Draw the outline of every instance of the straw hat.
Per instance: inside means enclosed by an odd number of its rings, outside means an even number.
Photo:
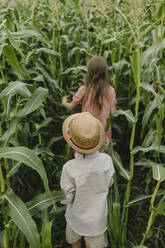
[[[101,148],[104,142],[104,128],[101,122],[91,114],[88,112],[83,112],[81,113],[77,113],[72,115],[65,119],[62,129],[63,131],[63,135],[68,144],[75,150],[81,153],[85,154],[89,154],[94,152]]]

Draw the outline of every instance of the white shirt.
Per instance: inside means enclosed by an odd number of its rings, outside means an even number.
[[[109,187],[113,184],[113,175],[115,171],[114,168],[111,157],[105,153],[101,153],[97,152],[87,155],[83,159],[82,157],[73,159],[65,163],[63,167],[62,172],[60,184],[65,196],[65,200],[61,202],[67,205],[66,213],[65,215],[67,223],[69,224],[73,231],[83,236],[96,236],[101,234],[106,231],[108,210],[107,201],[107,195],[109,191]]]

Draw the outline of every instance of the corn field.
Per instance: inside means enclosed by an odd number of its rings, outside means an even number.
[[[93,56],[103,56],[108,64],[109,82],[115,89],[117,100],[116,113],[107,120],[107,126],[112,125],[112,141],[109,147],[108,152],[112,157],[116,172],[113,186],[110,190],[108,198],[109,212],[107,227],[108,232],[109,248],[165,248],[165,78],[165,2],[161,0],[33,0],[0,0],[0,248],[38,248],[65,248],[69,247],[65,240],[65,208],[60,202],[62,198],[59,182],[63,164],[73,156],[72,151],[67,145],[62,135],[62,124],[64,119],[72,113],[81,111],[81,105],[73,111],[68,111],[61,104],[62,96],[67,95],[71,98],[76,91],[84,82],[87,70],[86,66],[89,59]]]

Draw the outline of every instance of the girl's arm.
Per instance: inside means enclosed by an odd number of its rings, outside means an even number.
[[[82,100],[84,96],[86,89],[87,88],[83,85],[84,86],[81,86],[72,98],[72,100],[73,101],[69,102],[67,96],[64,96],[62,99],[62,103],[64,107],[70,110],[73,110],[77,105],[82,103]]]
[[[110,92],[111,106],[111,114],[114,114],[116,111],[116,96],[114,88],[111,86],[110,87]]]
[[[62,99],[62,105],[69,110],[73,110],[77,105],[74,101],[69,102],[67,98],[67,96],[64,96]]]
[[[116,106],[114,105],[112,106],[111,107],[111,114],[114,114],[116,111]]]

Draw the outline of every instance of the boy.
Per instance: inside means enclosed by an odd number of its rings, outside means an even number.
[[[106,230],[108,209],[107,202],[107,195],[109,191],[109,187],[113,184],[114,167],[110,156],[104,153],[100,153],[99,150],[102,146],[104,142],[104,128],[101,122],[91,114],[88,112],[83,112],[81,113],[73,114],[66,119],[63,124],[63,135],[68,144],[75,150],[77,154],[76,158],[65,163],[62,170],[60,185],[64,193],[65,199],[61,202],[67,205],[65,217],[67,222],[66,233],[66,239],[69,244],[72,244],[72,248],[80,248],[81,246],[82,237],[84,237],[86,248],[102,248],[107,247],[107,241]]]

